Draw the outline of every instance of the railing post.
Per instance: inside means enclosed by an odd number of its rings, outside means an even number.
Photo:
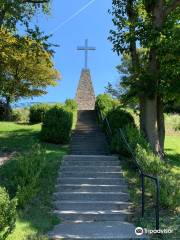
[[[159,208],[160,194],[160,190],[159,179],[157,176],[156,183],[156,230],[160,229],[159,228]]]
[[[144,217],[144,203],[145,199],[144,198],[145,189],[144,180],[144,176],[142,172],[141,174],[141,183],[142,197],[141,199],[142,203],[141,201],[142,207],[142,217]]]

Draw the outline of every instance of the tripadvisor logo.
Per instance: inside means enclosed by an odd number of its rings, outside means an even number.
[[[139,236],[143,234],[143,228],[139,227],[136,227],[135,232],[135,234]]]
[[[173,230],[171,229],[163,229],[155,230],[157,229],[153,230],[144,228],[144,229],[140,227],[136,227],[135,232],[136,235],[139,236],[145,234],[160,234],[158,233],[163,234],[168,234],[173,233]]]

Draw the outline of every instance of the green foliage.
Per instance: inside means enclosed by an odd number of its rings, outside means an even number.
[[[72,129],[75,129],[77,121],[77,112],[78,106],[75,100],[73,99],[67,99],[65,102],[65,107],[64,105],[65,109],[66,109],[72,112],[73,114],[73,124]]]
[[[49,12],[50,4],[49,6],[50,2],[49,0],[35,1],[34,2],[29,0],[24,1],[20,0],[12,1],[5,0],[1,0],[0,5],[0,26],[4,26],[8,28],[9,29],[15,30],[18,23],[25,25],[26,29],[29,25],[30,21],[33,17],[35,15],[39,13],[40,11],[46,14]]]
[[[121,135],[116,135],[112,140],[113,146],[116,151],[122,155],[127,155],[132,158],[132,152],[137,160],[139,165],[144,172],[152,175],[160,177],[160,202],[162,207],[168,207],[173,209],[177,207],[179,203],[180,199],[180,194],[179,185],[180,183],[177,175],[171,173],[168,164],[160,159],[157,155],[154,154],[151,148],[145,139],[140,133],[138,129],[128,125],[123,129],[123,133],[127,142],[130,147],[128,148],[126,143]],[[146,186],[149,192],[153,195],[154,193],[154,186],[148,182],[146,182]],[[130,164],[133,164],[132,160]],[[130,152],[129,148],[132,150]]]
[[[77,111],[78,106],[75,100],[73,99],[67,99],[65,102],[65,106],[71,110],[72,111]]]
[[[160,178],[160,202],[161,206],[166,207],[168,207],[174,209],[179,206],[180,198],[180,191],[179,186],[180,182],[177,175],[171,173],[169,169],[168,165],[152,152],[151,148],[146,150],[142,147],[143,146],[137,145],[136,151],[135,151],[137,159],[144,172],[154,175],[158,175]],[[148,186],[151,193],[153,193],[153,190],[151,185],[149,186]]]
[[[29,116],[30,112],[28,108],[15,108],[17,109],[13,109],[12,112],[12,121],[14,121],[18,123],[28,123],[29,121]]]
[[[111,129],[114,135],[115,132],[116,134],[116,132],[119,128],[123,128],[127,125],[131,125],[135,127],[135,124],[134,119],[130,113],[124,110],[120,107],[118,107],[112,110],[107,113],[107,118],[109,122]]]
[[[98,108],[100,110],[104,117],[106,117],[107,113],[113,109],[113,108],[117,106],[117,101],[114,101],[109,94],[101,94],[97,96],[96,101],[96,108]]]
[[[23,208],[17,209],[17,214],[16,227],[12,234],[8,236],[8,240],[16,240],[27,239],[31,235],[33,240],[33,235],[39,234],[40,236],[49,231],[53,228],[53,226],[59,223],[59,219],[52,212],[52,195],[54,191],[54,188],[58,174],[59,167],[63,156],[68,153],[68,147],[61,147],[58,145],[51,144],[39,143],[45,152],[45,165],[38,181],[38,189],[37,194],[32,197],[28,203],[23,206]],[[1,122],[0,127],[0,148],[4,151],[12,152],[15,151],[22,154],[27,156],[31,160],[32,154],[26,152],[33,152],[31,150],[36,142],[39,142],[39,138],[38,134],[41,129],[41,124],[33,125],[21,124],[17,124],[13,122]],[[12,180],[11,175],[17,169],[14,165],[18,164],[12,159],[17,159],[14,155],[10,161],[6,162],[0,169],[0,185],[7,186],[8,191],[12,197],[13,196],[16,195],[16,191],[12,192],[13,188],[13,184],[14,178]],[[41,161],[44,157],[44,153],[40,159]]]
[[[48,237],[41,235],[36,234],[38,235],[29,236],[27,240],[48,240]]]
[[[52,54],[41,41],[33,39],[33,37],[29,36],[20,36],[14,35],[10,32],[5,29],[0,28],[0,56],[1,60],[0,83],[0,97],[7,100],[5,101],[9,104],[11,102],[19,100],[22,97],[27,97],[38,96],[42,95],[46,93],[46,87],[50,85],[55,86],[57,85],[57,81],[60,78],[59,73],[55,68],[52,59]]]
[[[124,156],[130,156],[130,154],[125,144],[124,143],[123,139],[119,136],[119,132],[115,133],[111,138],[110,145],[110,149],[111,153],[120,153]]]
[[[180,123],[177,123],[174,129],[176,130],[174,131],[180,131]]]
[[[64,107],[56,105],[57,106],[52,107],[49,111],[46,112],[42,126],[41,135],[42,140],[47,142],[56,143],[67,143],[69,140],[71,132],[73,121],[73,115],[72,111],[68,110]]]
[[[178,114],[173,114],[167,113],[169,114],[164,114],[165,118],[166,132],[168,134],[174,134],[179,131],[180,131],[180,115]]]
[[[110,143],[110,149],[112,153],[116,153],[120,152],[125,155],[127,156],[129,155],[129,151],[128,150],[124,144],[124,140],[119,137],[119,128],[124,128],[129,125],[129,126],[133,126],[134,129],[136,129],[136,127],[133,116],[128,112],[124,110],[120,107],[117,107],[112,109],[107,112],[107,117],[110,127],[112,131],[112,135]]]
[[[51,105],[45,104],[39,103],[41,104],[35,104],[30,107],[30,111],[29,122],[32,124],[40,123],[43,122],[44,117],[47,111],[50,109]]]
[[[6,239],[8,235],[12,232],[15,227],[16,215],[16,207],[17,203],[16,199],[14,199],[10,200],[10,198],[5,188],[0,187],[0,239],[2,240]]]
[[[17,197],[19,207],[22,207],[28,202],[37,194],[38,190],[40,175],[42,172],[44,167],[45,157],[45,150],[40,147],[40,146],[36,144],[36,145],[32,146],[32,150],[22,155],[16,156],[14,160],[9,161],[2,166],[1,173],[1,181],[4,186],[8,189],[12,197]],[[8,177],[8,182],[7,180]]]

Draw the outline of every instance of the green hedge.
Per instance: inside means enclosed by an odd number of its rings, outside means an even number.
[[[46,113],[52,106],[53,105],[45,104],[39,103],[41,104],[36,104],[30,107],[29,123],[30,122],[32,124],[40,123],[43,122],[44,117]]]
[[[41,135],[42,140],[47,142],[54,143],[67,143],[69,140],[71,132],[73,121],[73,112],[69,110],[65,107],[60,106],[56,105],[46,112],[43,122],[42,126]]]
[[[73,99],[67,99],[65,102],[65,108],[73,113],[73,124],[72,129],[75,129],[77,121],[77,111],[78,107],[77,102]]]
[[[29,121],[30,110],[27,108],[15,108],[17,109],[13,109],[12,112],[12,121],[14,121],[20,123],[28,123]]]
[[[113,109],[107,113],[107,118],[109,122],[111,129],[114,135],[120,127],[121,128],[122,128],[126,126],[127,125],[131,125],[135,127],[135,124],[133,116],[128,112],[127,112],[121,108],[120,107],[116,107],[118,108]]]
[[[15,227],[16,217],[16,207],[17,203],[16,199],[10,200],[10,198],[5,188],[0,187],[0,239],[2,240],[6,239],[9,234],[13,231]]]

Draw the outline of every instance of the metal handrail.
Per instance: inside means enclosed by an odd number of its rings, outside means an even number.
[[[118,128],[119,136],[122,138],[126,145],[128,150],[131,154],[133,160],[138,169],[139,175],[140,173],[141,183],[141,193],[142,191],[141,200],[141,211],[142,217],[144,217],[145,207],[145,183],[144,179],[146,178],[150,179],[155,183],[156,189],[156,202],[155,206],[156,224],[156,230],[159,230],[160,225],[159,220],[159,214],[160,190],[159,177],[150,175],[151,174],[144,173],[140,165],[139,164],[137,159],[126,138],[121,128]],[[112,136],[112,130],[109,123],[108,119],[102,115],[101,111],[97,107],[97,111],[98,117],[100,121],[101,122],[106,124],[106,132],[109,138]]]

